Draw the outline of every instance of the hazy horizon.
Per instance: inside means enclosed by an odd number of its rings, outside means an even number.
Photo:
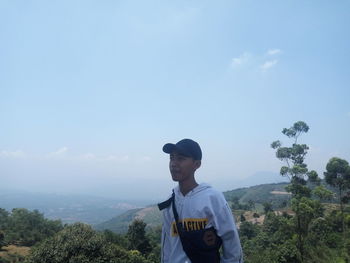
[[[198,182],[207,182],[222,191],[231,190],[260,174],[277,176],[282,163],[276,158],[270,142],[280,139],[285,146],[293,143],[280,132],[297,121],[305,121],[310,127],[309,132],[300,138],[300,142],[310,146],[306,161],[310,170],[316,170],[322,178],[329,158],[336,156],[350,161],[350,88],[349,45],[350,1],[327,2],[283,1],[161,1],[39,1],[0,1],[0,189],[18,189],[41,192],[94,194],[100,196],[141,197],[148,196],[153,200],[166,197],[174,185],[168,172],[168,156],[162,152],[162,145],[188,138],[198,141],[203,149],[203,163],[197,174]]]
[[[158,189],[157,193],[153,193],[149,190],[143,191],[139,194],[132,191],[127,190],[123,192],[116,192],[113,188],[109,187],[100,190],[94,189],[94,191],[75,191],[77,190],[69,187],[62,189],[56,187],[44,189],[45,188],[25,187],[7,187],[0,186],[0,193],[9,193],[13,194],[16,193],[21,194],[23,193],[31,195],[31,194],[46,195],[68,196],[77,197],[82,196],[102,198],[119,201],[143,203],[141,204],[147,205],[161,201],[171,193],[171,189],[178,185],[174,183],[168,188]],[[224,187],[229,183],[224,181],[216,185],[210,184],[222,192],[234,190],[241,188],[245,188],[262,184],[268,184],[288,182],[286,178],[274,173],[264,172],[260,172],[252,176],[241,180],[232,181],[231,184],[235,186],[231,188]],[[201,183],[200,177],[196,179]]]

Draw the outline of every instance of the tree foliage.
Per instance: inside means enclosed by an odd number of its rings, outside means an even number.
[[[263,203],[264,211],[267,215],[268,212],[272,212],[273,211],[272,204],[269,202],[265,202],[266,203]]]
[[[61,231],[52,237],[46,240],[33,248],[30,256],[26,259],[26,263],[112,263],[152,263],[136,251],[128,251],[118,246],[107,241],[102,233],[99,233],[94,230],[88,225],[80,223],[77,223],[66,227]]]
[[[60,221],[51,220],[45,219],[43,215],[36,210],[32,211],[25,209],[13,209],[10,213],[5,210],[0,208],[0,247],[11,244],[23,246],[32,246],[31,253],[26,259],[25,263],[64,263],[153,263],[158,263],[160,260],[160,247],[159,243],[160,239],[161,228],[155,230],[148,236],[146,232],[146,224],[141,220],[136,220],[131,224],[127,235],[117,234],[107,230],[101,233],[93,230],[91,226],[81,223],[63,226]],[[23,256],[19,255],[18,260],[14,259],[10,262],[23,262]],[[0,256],[0,262],[7,261]]]
[[[241,199],[237,196],[233,196],[235,197],[232,197],[231,202],[232,202],[231,207],[234,210],[249,210],[249,207],[252,205],[248,203],[249,204],[241,204],[239,199]]]
[[[26,246],[31,246],[38,242],[39,242],[59,231],[63,228],[62,224],[60,220],[49,220],[44,218],[43,214],[36,210],[32,211],[22,208],[16,208],[10,213],[3,209],[0,209],[0,228],[2,231],[4,236],[3,241],[4,244],[14,244]]]
[[[272,148],[276,150],[276,157],[285,163],[280,170],[281,175],[290,179],[290,183],[286,189],[292,193],[292,208],[295,213],[295,228],[297,236],[298,261],[303,262],[305,255],[305,240],[308,234],[308,226],[313,218],[314,208],[317,205],[310,200],[311,194],[311,190],[307,185],[308,181],[318,184],[320,180],[319,179],[316,171],[308,171],[307,165],[304,161],[309,147],[305,144],[298,143],[299,137],[304,133],[308,132],[309,127],[304,121],[295,122],[292,127],[283,129],[281,133],[294,140],[291,146],[287,147],[282,147],[282,143],[279,141],[274,141],[271,145]]]
[[[7,227],[8,223],[8,219],[9,213],[4,209],[0,208],[0,251],[3,245],[4,247],[5,243],[5,235],[4,231]]]
[[[146,223],[139,219],[135,219],[131,224],[129,227],[127,234],[127,238],[129,241],[129,249],[137,250],[143,254],[145,255],[150,253],[152,250],[152,246],[151,248],[150,242],[146,234],[145,227],[146,229]]]
[[[336,157],[332,157],[327,164],[326,168],[326,172],[324,172],[325,179],[328,184],[337,188],[338,190],[340,205],[342,213],[343,211],[343,204],[348,202],[347,193],[344,192],[349,189],[350,189],[350,168],[349,163],[345,160]]]
[[[5,243],[4,242],[4,235],[3,231],[0,230],[0,252],[2,248],[2,247]]]
[[[245,258],[245,263],[278,263],[282,262],[295,263],[300,262],[300,253],[298,249],[298,237],[296,233],[296,217],[286,214],[278,214],[274,212],[268,212],[262,225],[254,224],[248,221],[241,223],[239,231]],[[305,250],[303,260],[307,263],[313,263],[348,262],[350,251],[346,250],[350,241],[350,234],[343,242],[341,230],[339,228],[339,219],[337,219],[336,212],[326,215],[322,214],[319,204],[308,198],[303,198],[301,206],[303,211],[301,216],[309,222],[303,222],[303,231],[307,231],[308,234],[303,242]]]
[[[350,262],[350,233],[346,226],[350,225],[350,209],[345,209],[345,204],[350,193],[345,193],[348,186],[348,163],[344,160],[332,158],[327,166],[325,177],[328,183],[342,191],[343,195],[339,194],[339,200],[343,200],[343,207],[339,210],[339,206],[327,205],[327,212],[321,201],[331,201],[334,197],[334,193],[325,187],[315,171],[309,171],[305,159],[308,149],[308,145],[299,143],[302,134],[309,131],[308,125],[303,122],[297,122],[292,127],[283,129],[282,133],[292,140],[292,146],[282,146],[282,141],[276,141],[271,144],[272,148],[276,150],[276,157],[283,162],[280,174],[290,179],[290,183],[286,188],[292,195],[290,206],[286,213],[272,212],[265,208],[265,219],[262,225],[250,225],[248,221],[241,223],[240,234],[246,263],[278,263],[282,262],[295,263],[329,263]]]
[[[327,189],[322,185],[319,185],[315,187],[312,192],[313,192],[313,195],[317,197],[319,200],[328,201],[333,199],[334,195],[335,194],[331,191]]]

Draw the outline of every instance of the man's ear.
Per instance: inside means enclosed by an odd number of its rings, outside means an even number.
[[[195,167],[196,169],[200,168],[201,164],[201,160],[196,160],[194,161],[195,163]]]

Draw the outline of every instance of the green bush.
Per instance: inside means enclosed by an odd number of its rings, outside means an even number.
[[[7,244],[14,244],[26,246],[31,246],[51,236],[59,231],[63,228],[62,224],[60,220],[51,220],[45,219],[43,215],[36,210],[32,212],[26,209],[22,208],[14,208],[11,213],[4,214],[4,210],[0,211],[0,224],[3,228],[4,236],[4,242]]]
[[[26,263],[152,263],[152,262],[143,257],[139,252],[128,251],[115,244],[108,242],[105,238],[103,234],[95,231],[88,225],[80,223],[77,223],[66,227],[61,231],[52,237],[44,241],[32,249],[30,256],[26,259]]]

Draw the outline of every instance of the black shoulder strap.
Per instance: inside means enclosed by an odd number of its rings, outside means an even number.
[[[168,200],[167,200],[158,204],[158,207],[160,211],[168,207],[169,207],[172,202],[172,201],[174,198],[174,191],[172,195]]]
[[[175,203],[175,194],[173,190],[172,199],[172,208],[175,220],[176,226],[181,242],[182,244],[182,240],[183,230],[184,232],[182,225],[179,221],[179,218]]]
[[[171,203],[172,207],[172,208],[175,220],[176,225],[180,235],[180,237],[183,230],[182,226],[179,222],[179,219],[175,204],[175,194],[173,189],[172,195],[169,199],[163,202],[158,204],[159,211],[160,210],[162,210],[170,206]]]
[[[173,190],[171,201],[172,201],[172,208],[174,216],[176,223],[178,223],[179,219],[175,204],[175,194]]]

